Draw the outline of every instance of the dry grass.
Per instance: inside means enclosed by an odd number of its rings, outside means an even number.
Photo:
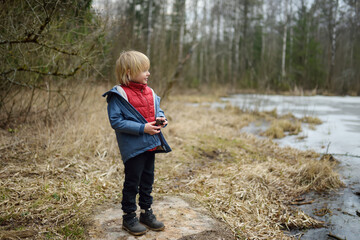
[[[293,121],[286,119],[276,119],[272,121],[270,127],[262,134],[264,135],[271,138],[282,138],[286,136],[285,133],[286,132],[290,135],[295,135],[299,134],[302,130],[301,128],[301,124],[298,120]]]
[[[315,160],[320,156],[313,152],[304,152],[289,148],[281,148],[269,140],[261,140],[254,137],[240,132],[240,128],[259,117],[240,112],[237,108],[228,107],[223,110],[212,110],[206,107],[192,107],[181,102],[172,102],[167,105],[167,111],[172,118],[171,127],[168,133],[172,143],[177,146],[170,160],[168,155],[164,160],[173,162],[159,169],[159,175],[166,177],[157,181],[163,193],[177,193],[188,192],[193,193],[200,202],[204,203],[213,214],[227,223],[239,238],[258,239],[280,239],[291,238],[283,234],[283,230],[292,229],[297,229],[322,226],[322,223],[308,216],[299,210],[289,207],[290,201],[303,193],[310,190],[324,191],[342,186],[337,174],[332,170],[334,166],[328,162]],[[325,173],[318,170],[322,168],[326,169]],[[184,111],[173,111],[180,108]],[[331,172],[326,171],[330,168]]]
[[[266,131],[265,131],[260,135],[266,136],[270,138],[276,138],[274,139],[282,138],[288,135],[298,135],[302,130],[301,123],[307,123],[310,129],[315,130],[315,126],[323,123],[318,117],[307,116],[300,119],[296,118],[293,114],[289,113],[279,116],[276,109],[272,110],[273,111],[255,113],[257,116],[262,118],[271,123]]]
[[[71,117],[53,116],[52,126],[41,121],[30,125],[19,125],[13,127],[14,131],[8,131],[2,130],[0,146],[1,152],[0,194],[1,199],[0,230],[6,231],[11,230],[34,229],[40,236],[51,239],[56,238],[61,239],[65,237],[72,238],[80,238],[84,236],[84,218],[90,213],[93,206],[110,199],[116,199],[120,193],[120,182],[122,177],[118,169],[122,167],[118,159],[118,151],[114,138],[114,132],[110,129],[106,114],[106,102],[100,97],[106,88],[97,88],[91,90],[87,99]],[[73,98],[73,102],[80,102],[80,99]]]
[[[248,134],[240,133],[240,129],[258,117],[235,108],[228,107],[218,110],[204,106],[196,107],[188,105],[184,100],[194,98],[191,96],[174,96],[162,106],[169,119],[169,127],[165,129],[164,133],[173,149],[171,153],[157,155],[156,178],[154,195],[192,193],[194,198],[206,206],[215,216],[228,224],[238,238],[259,239],[285,239],[290,237],[284,234],[283,230],[304,228],[321,226],[321,222],[313,219],[290,205],[291,200],[309,190],[321,191],[338,188],[342,184],[337,174],[333,171],[334,163],[325,160],[321,161],[316,160],[319,156],[313,152],[304,152],[288,148],[280,148],[270,140],[261,140]],[[13,127],[14,131],[1,130],[0,151],[1,158],[0,187],[0,236],[10,236],[14,238],[25,233],[35,238],[62,239],[86,239],[86,222],[95,206],[108,202],[120,203],[123,174],[123,168],[119,155],[114,134],[107,119],[106,102],[100,95],[108,89],[102,87],[92,88],[79,110],[70,116],[64,116],[50,126],[40,123]],[[209,96],[199,98],[209,101]]]
[[[319,125],[317,124],[322,124],[322,122],[319,118],[310,116],[306,116],[302,118],[301,121],[305,123],[314,124]]]
[[[283,115],[279,115],[276,108],[270,111],[248,113],[255,119],[268,122],[270,126],[260,135],[268,137],[272,139],[276,139],[283,138],[288,135],[298,135],[302,130],[302,123],[307,123],[310,129],[315,130],[315,125],[319,125],[323,122],[317,117],[308,116],[301,118],[296,118],[292,113],[288,113]],[[245,114],[243,111],[237,111],[240,113]],[[234,108],[233,106],[229,109]]]

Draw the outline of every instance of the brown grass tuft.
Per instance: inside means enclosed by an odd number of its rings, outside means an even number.
[[[318,117],[316,117],[307,116],[302,118],[301,117],[301,121],[305,123],[314,124],[318,125],[323,123],[322,122]]]
[[[271,138],[281,138],[285,137],[285,132],[286,132],[290,135],[297,135],[298,133],[302,131],[301,128],[301,123],[298,121],[291,121],[287,119],[276,119],[272,121],[270,127],[262,134],[264,135]]]
[[[310,161],[305,165],[299,166],[299,170],[293,173],[292,175],[296,183],[303,187],[303,191],[307,191],[312,190],[320,191],[333,190],[345,186],[339,179],[339,175],[332,170],[337,166],[337,163],[326,159],[323,160],[316,160]]]

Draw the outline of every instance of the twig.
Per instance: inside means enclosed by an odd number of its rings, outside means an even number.
[[[292,201],[296,202],[301,202],[305,200],[305,198],[303,197],[299,197],[301,198],[297,198]]]
[[[0,41],[0,45],[5,44],[12,44],[31,43],[37,43],[39,44],[38,40],[39,38],[42,34],[46,27],[51,21],[51,20],[59,2],[59,0],[57,0],[50,14],[47,14],[47,15],[43,22],[36,33],[33,31],[29,33],[22,39],[10,40],[6,40]],[[32,9],[31,5],[29,3],[30,8]],[[40,21],[38,16],[36,15],[39,21]]]
[[[77,52],[70,52],[63,49],[57,48],[59,47],[51,46],[50,46],[44,43],[42,43],[37,40],[33,42],[35,43],[46,48],[51,49],[58,52],[68,55],[73,56],[77,56],[80,54]]]
[[[352,214],[344,211],[342,211],[340,212],[346,215],[348,215],[354,217],[356,216]]]
[[[30,4],[28,0],[26,0],[27,3],[36,17],[41,25],[41,21],[39,17],[34,10],[34,9],[31,4]]]
[[[34,85],[30,85],[25,83],[21,83],[8,78],[7,77],[3,75],[2,77],[7,81],[13,84],[24,87],[31,89],[37,89],[43,91],[59,92],[72,92],[71,90],[57,89],[58,90],[52,89],[48,90],[48,89],[40,87],[41,86]],[[2,101],[4,100],[2,99],[1,99]]]
[[[292,202],[289,204],[294,205],[302,205],[311,204],[315,201],[313,200],[305,202]]]
[[[346,240],[338,236],[333,234],[330,232],[329,234],[328,232],[328,236],[334,238],[338,240]]]
[[[326,149],[326,153],[324,154],[328,154],[328,152],[331,142],[329,142]]]
[[[16,142],[0,147],[0,150],[3,150],[13,146],[15,146],[25,141],[23,140]]]
[[[1,75],[6,75],[16,71],[25,72],[30,72],[42,75],[48,75],[65,78],[73,76],[80,70],[83,64],[87,62],[87,60],[86,60],[81,63],[74,69],[71,71],[67,73],[62,73],[57,71],[57,70],[54,72],[43,72],[38,70],[27,68],[22,67],[16,68],[9,70],[6,72],[1,73]]]
[[[331,153],[331,155],[343,156],[347,156],[351,157],[360,158],[360,155],[354,155],[346,153],[345,154],[337,153]]]

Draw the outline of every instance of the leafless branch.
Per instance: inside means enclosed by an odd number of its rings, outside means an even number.
[[[42,23],[39,27],[37,33],[34,33],[34,31],[29,31],[25,37],[21,39],[11,40],[6,40],[0,41],[0,45],[5,44],[12,44],[27,43],[31,43],[31,42],[35,43],[39,43],[37,40],[42,34],[46,27],[51,21],[51,19],[55,11],[58,4],[59,0],[55,3],[55,4],[50,14],[48,14]],[[36,15],[38,19],[40,18]]]
[[[166,87],[163,92],[161,96],[164,99],[166,99],[178,77],[179,77],[182,71],[184,66],[186,63],[191,57],[191,56],[198,44],[199,43],[194,43],[184,58],[179,61],[177,66],[171,78],[167,83]]]
[[[26,0],[27,3],[36,17],[38,20],[40,24],[41,22],[41,21],[39,17],[34,10],[32,6],[29,2],[30,1]]]
[[[43,75],[60,77],[65,78],[70,77],[75,75],[87,61],[86,59],[85,61],[80,64],[75,68],[71,71],[67,73],[58,72],[58,70],[57,70],[54,72],[44,72],[37,70],[29,68],[24,67],[20,67],[9,70],[5,72],[1,73],[1,75],[5,76],[13,72],[29,72],[38,74]]]

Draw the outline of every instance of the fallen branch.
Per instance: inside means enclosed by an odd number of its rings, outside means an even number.
[[[301,202],[305,200],[305,198],[301,197],[299,198],[297,198],[292,201],[296,202]]]
[[[342,211],[340,212],[346,215],[348,215],[354,217],[356,216],[352,214],[344,211]]]
[[[289,204],[294,205],[302,205],[311,204],[315,201],[313,200],[305,202],[292,202]]]
[[[333,234],[330,232],[328,235],[328,236],[338,240],[346,240],[338,236]]]

